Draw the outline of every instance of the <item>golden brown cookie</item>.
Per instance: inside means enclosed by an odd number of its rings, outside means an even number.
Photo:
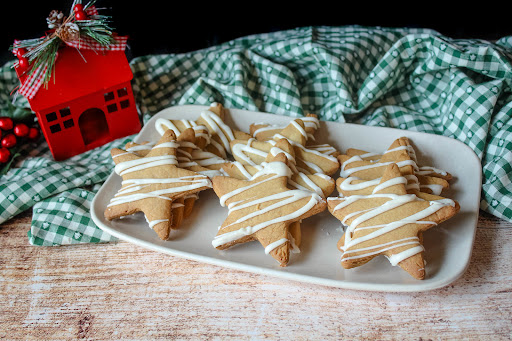
[[[253,176],[262,170],[267,161],[272,159],[277,154],[282,153],[286,156],[288,165],[292,171],[292,173],[288,180],[288,188],[293,189],[307,190],[317,194],[324,198],[328,196],[334,191],[335,183],[331,177],[321,173],[311,174],[306,174],[296,171],[294,152],[293,148],[286,139],[280,139],[276,144],[266,155],[265,161],[257,165],[249,165],[236,161],[223,165],[223,170],[227,175],[238,179],[251,180]],[[297,248],[301,246],[301,235],[300,222],[297,221],[290,224],[289,229]]]
[[[281,134],[282,130],[289,124],[279,125],[271,125],[267,123],[256,123],[250,125],[250,134],[259,141],[263,141],[272,140],[276,134]],[[304,129],[307,141],[313,141],[315,140],[314,136],[315,132],[319,129],[320,125],[317,115],[313,114],[307,114],[306,116],[300,118],[304,125]]]
[[[452,178],[452,175],[448,172],[431,166],[425,165],[419,165],[417,160],[415,148],[412,145],[409,139],[405,137],[400,138],[404,143],[405,150],[407,151],[411,159],[416,162],[415,175],[426,176],[441,178],[449,182]],[[358,156],[367,161],[379,161],[382,157],[382,153],[368,152],[364,150],[354,148],[350,148],[345,151],[346,156]]]
[[[172,224],[172,217],[173,204],[176,200],[209,188],[213,185],[206,176],[177,167],[176,149],[179,147],[173,130],[168,130],[144,157],[137,156],[133,153],[117,148],[112,149],[111,154],[116,165],[115,172],[122,177],[121,188],[110,201],[104,213],[106,220],[112,220],[139,212],[144,213],[150,227],[155,230],[159,237],[164,240],[168,239]]]
[[[286,139],[292,145],[294,152],[294,165],[297,171],[308,174],[321,173],[331,175],[335,173],[339,168],[339,163],[336,157],[339,154],[329,149],[326,153],[325,145],[318,146],[314,150],[306,146],[307,136],[304,124],[301,119],[295,119],[276,134],[273,134],[272,140],[261,141],[252,139],[241,141],[237,140],[231,141],[231,147],[234,159],[244,164],[254,165],[261,163],[265,156],[276,144],[279,140]]]
[[[201,140],[196,143],[200,150],[212,153],[226,160],[231,152],[229,142],[236,139],[246,140],[252,137],[249,134],[232,128],[225,123],[225,108],[219,103],[212,103],[209,109],[202,111],[196,120],[171,120],[163,118],[158,118],[155,122],[155,128],[161,134],[168,129],[172,129],[177,137],[186,129],[191,128],[195,130],[197,138]]]
[[[288,166],[286,157],[282,152],[275,156],[271,155],[260,171],[252,176],[251,180],[242,180],[231,177],[216,177],[212,179],[214,191],[220,199],[221,205],[229,208],[228,216],[220,228],[212,243],[217,249],[225,249],[237,244],[258,240],[269,254],[273,257],[284,267],[288,264],[290,251],[293,247],[293,242],[289,228],[290,224],[301,221],[326,209],[326,201],[317,194],[310,191],[288,189],[288,180],[292,173]]]
[[[346,154],[338,156],[341,166],[340,177],[337,181],[338,190],[345,195],[364,193],[368,192],[363,187],[378,184],[379,179],[387,165],[391,163],[396,163],[400,168],[401,173],[408,181],[406,187],[409,192],[420,191],[440,195],[444,189],[449,188],[449,182],[445,179],[451,179],[451,174],[431,167],[428,169],[434,169],[438,172],[426,172],[427,167],[418,168],[416,154],[408,138],[402,137],[393,142],[391,146],[382,154],[372,153],[357,149],[347,149]],[[361,180],[374,180],[373,183]]]
[[[176,158],[178,162],[178,167],[181,168],[193,171],[199,174],[210,177],[223,175],[221,171],[200,166],[197,162],[191,160],[191,153],[198,148],[196,144],[197,140],[195,136],[195,131],[190,128],[186,128],[177,138],[178,147],[176,150]],[[172,228],[175,229],[179,227],[184,218],[188,217],[192,212],[195,202],[198,198],[198,193],[191,193],[182,198],[178,198],[173,202],[172,215]],[[125,146],[126,151],[131,152],[139,156],[146,156],[154,145],[148,142],[143,142],[139,144],[133,142],[129,142]]]
[[[422,244],[422,233],[430,228],[439,224],[455,215],[460,208],[458,203],[450,199],[425,193],[408,194],[405,187],[406,180],[402,175],[399,168],[396,164],[392,163],[387,165],[379,183],[373,190],[372,194],[364,195],[353,195],[346,197],[328,197],[328,210],[347,227],[344,234],[338,243],[338,247],[342,253],[341,263],[344,268],[349,269],[363,265],[378,255],[384,255],[389,259],[392,265],[398,265],[416,279],[425,279],[424,258],[424,248]]]

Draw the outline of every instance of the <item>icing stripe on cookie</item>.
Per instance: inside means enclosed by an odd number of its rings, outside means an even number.
[[[412,194],[401,195],[391,194],[372,194],[370,195],[351,195],[334,207],[333,212],[348,206],[360,200],[376,198],[385,198],[390,199],[383,204],[377,207],[354,212],[346,216],[341,222],[345,224],[349,219],[358,216],[349,223],[344,235],[344,244],[341,248],[343,252],[342,260],[345,261],[356,258],[363,258],[388,250],[400,247],[413,245],[413,247],[401,252],[390,260],[395,265],[404,259],[423,251],[419,240],[405,244],[400,244],[387,247],[386,243],[380,244],[367,248],[357,248],[358,244],[374,239],[408,224],[435,224],[434,222],[420,220],[426,218],[433,214],[445,206],[456,206],[453,200],[444,198],[439,200],[429,201],[430,205],[418,212],[412,214],[405,218],[385,224],[373,225],[361,227],[359,225],[369,220],[396,208],[414,201],[425,201]],[[367,234],[357,237],[353,237],[358,230],[375,230]],[[346,256],[347,254],[364,251],[356,256]],[[364,252],[370,249],[379,249],[378,251]],[[327,200],[339,200],[340,198],[331,198]]]

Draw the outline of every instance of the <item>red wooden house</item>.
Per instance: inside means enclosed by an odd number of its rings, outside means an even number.
[[[102,145],[112,140],[136,133],[140,130],[141,126],[131,86],[132,73],[124,51],[96,51],[83,49],[79,51],[71,47],[64,47],[59,49],[55,67],[55,72],[47,86],[42,86],[33,98],[29,100],[31,108],[36,114],[41,128],[55,160],[62,160]],[[24,77],[19,71],[18,76],[23,84]]]

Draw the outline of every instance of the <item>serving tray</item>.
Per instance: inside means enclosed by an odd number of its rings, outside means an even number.
[[[92,202],[91,215],[98,227],[118,238],[156,251],[201,262],[292,280],[348,289],[393,292],[416,292],[436,289],[450,284],[463,274],[469,263],[478,219],[481,184],[481,167],[479,159],[470,148],[461,142],[448,137],[398,129],[320,121],[320,127],[315,135],[316,144],[328,143],[342,152],[351,147],[381,153],[385,151],[394,140],[402,136],[408,137],[414,145],[419,163],[436,167],[449,172],[454,176],[449,188],[443,195],[458,201],[462,209],[456,216],[424,233],[426,276],[425,280],[417,280],[398,267],[393,267],[385,257],[381,256],[358,268],[345,270],[340,263],[341,254],[335,245],[343,233],[340,222],[327,211],[302,221],[302,234],[301,253],[292,254],[287,267],[282,267],[270,256],[265,254],[263,247],[257,242],[242,244],[226,250],[216,250],[211,242],[228,213],[227,208],[220,206],[219,201],[212,189],[200,193],[191,216],[184,220],[179,230],[172,231],[170,240],[162,242],[148,225],[142,213],[109,222],[102,215],[110,200],[121,186],[121,178],[115,173],[111,174],[100,189]],[[152,117],[142,129],[134,142],[157,141],[160,136],[155,128],[155,120],[161,117],[169,119],[196,119],[207,106],[186,105],[167,108]],[[283,125],[293,119],[285,116],[235,109],[229,109],[225,121],[233,128],[248,132],[250,124],[264,122]]]

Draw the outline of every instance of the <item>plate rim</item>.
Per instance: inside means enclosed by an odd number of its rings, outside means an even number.
[[[466,250],[464,265],[455,273],[433,282],[418,281],[414,284],[391,284],[373,283],[331,279],[268,268],[217,258],[201,255],[195,253],[178,250],[171,247],[163,247],[119,231],[103,223],[96,213],[97,200],[105,189],[112,177],[116,175],[113,169],[110,174],[95,195],[91,203],[90,213],[93,221],[100,229],[121,240],[158,252],[194,261],[262,275],[268,275],[276,278],[337,288],[362,291],[385,292],[421,292],[434,290],[447,286],[461,277],[466,271],[469,266],[474,246],[478,221],[478,212],[471,226],[472,232],[470,247]],[[353,123],[346,123],[320,120],[326,123],[354,126],[381,130],[389,130],[399,132],[403,135],[412,134],[418,134],[434,136],[438,138],[442,138],[458,144],[473,156],[472,162],[477,162],[479,166],[478,170],[478,183],[481,184],[482,176],[481,162],[474,150],[461,141],[447,136],[415,131],[411,131],[390,127],[370,126]],[[158,118],[176,110],[185,109],[207,110],[210,106],[203,105],[177,105],[165,108],[158,112],[149,119],[133,140],[139,142],[140,137],[154,122]],[[236,108],[225,108],[230,112],[255,113],[282,117],[292,119],[300,117],[282,115]],[[480,201],[482,185],[478,189],[478,202]]]

